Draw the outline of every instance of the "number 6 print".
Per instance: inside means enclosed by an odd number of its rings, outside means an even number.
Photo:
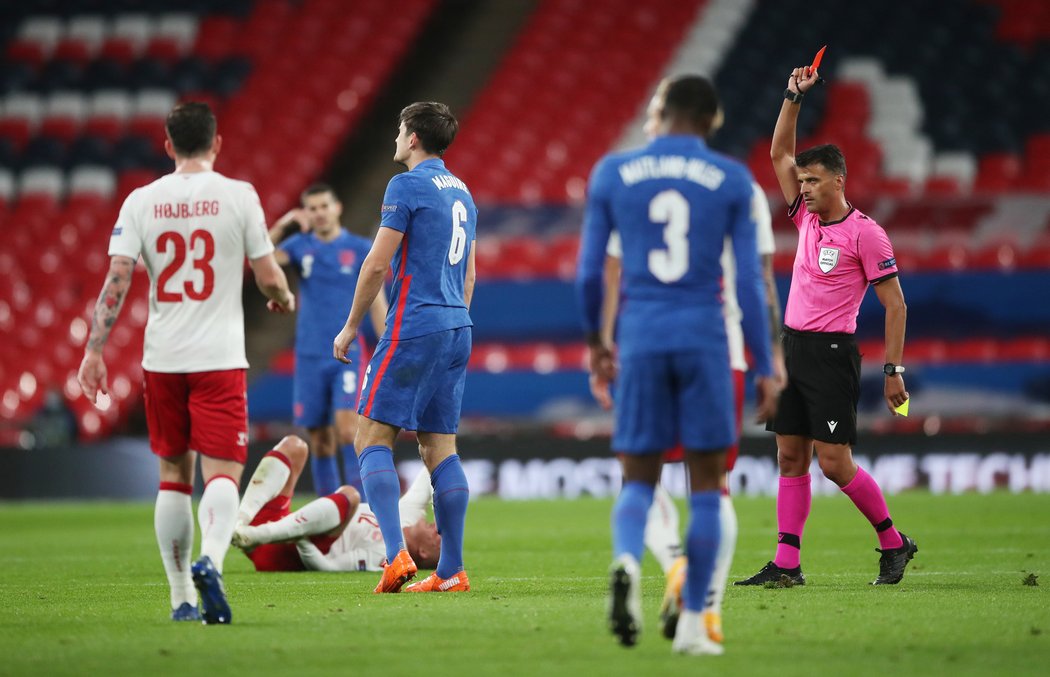
[[[467,234],[465,228],[461,225],[468,220],[467,210],[462,201],[456,200],[452,206],[452,238],[448,256],[449,263],[454,266],[461,261],[464,255],[467,243]]]

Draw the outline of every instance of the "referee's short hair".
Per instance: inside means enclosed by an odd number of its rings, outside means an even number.
[[[665,81],[661,118],[678,117],[691,123],[698,128],[708,129],[718,113],[720,105],[718,94],[712,82],[705,77],[697,75],[681,75]]]
[[[847,172],[844,154],[835,144],[824,144],[806,150],[796,156],[795,163],[797,167],[805,167],[820,164],[834,175],[846,176]]]

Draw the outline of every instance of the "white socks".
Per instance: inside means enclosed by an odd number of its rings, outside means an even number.
[[[678,509],[669,493],[661,484],[657,484],[654,494],[653,501],[648,513],[645,531],[645,545],[656,558],[665,574],[669,571],[675,560],[683,554],[681,538],[679,530],[679,520]]]
[[[175,483],[162,483],[162,488],[158,493],[155,506],[154,525],[163,565],[169,582],[172,609],[176,609],[185,602],[197,606],[197,592],[191,579],[190,562],[194,541],[194,531],[192,505],[189,485],[178,485],[179,488],[169,488]]]
[[[217,570],[221,573],[225,556],[230,546],[231,538],[235,527],[238,510],[238,487],[231,477],[220,475],[212,478],[206,485],[198,507],[198,520],[202,533],[201,556],[209,556]]]
[[[237,513],[237,524],[249,525],[261,508],[278,495],[290,476],[291,470],[287,463],[281,458],[272,454],[268,454],[261,459],[246,488]]]
[[[341,521],[339,508],[335,501],[327,497],[317,499],[279,520],[255,526],[241,527],[239,531],[251,542],[257,544],[297,540],[304,537],[324,534],[338,527]]]
[[[433,490],[429,473],[424,466],[400,499],[399,508],[402,527],[413,525],[426,515],[426,511],[432,500]]]
[[[715,567],[705,604],[704,611],[712,611],[721,614],[724,595],[737,541],[738,529],[737,517],[730,496],[723,494],[721,498],[720,512],[721,540],[716,556]]]

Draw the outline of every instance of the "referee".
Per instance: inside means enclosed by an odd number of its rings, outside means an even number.
[[[771,159],[791,217],[800,233],[786,309],[783,343],[788,381],[775,416],[766,427],[776,433],[780,474],[777,502],[778,542],[775,558],[755,575],[735,585],[758,585],[790,579],[795,585],[806,583],[799,563],[802,535],[811,505],[811,482],[809,471],[815,450],[823,475],[835,482],[872,524],[879,540],[880,572],[873,585],[896,584],[901,580],[908,562],[918,550],[914,540],[895,529],[881,490],[875,480],[854,462],[851,446],[856,443],[856,422],[861,360],[854,338],[858,309],[870,284],[885,309],[885,401],[891,413],[908,399],[901,367],[906,321],[906,307],[891,244],[884,230],[876,222],[853,207],[845,198],[846,165],[842,152],[834,145],[817,146],[795,156],[796,122],[803,97],[818,81],[818,73],[803,66],[792,71],[772,139]]]

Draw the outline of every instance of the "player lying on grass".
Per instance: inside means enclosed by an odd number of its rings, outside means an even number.
[[[240,505],[232,543],[251,559],[257,571],[381,571],[385,565],[385,544],[375,516],[354,487],[343,484],[335,493],[316,499],[292,513],[290,507],[295,487],[309,456],[308,446],[301,438],[292,435],[286,437],[262,459],[249,482]],[[424,469],[415,479],[399,502],[401,520],[406,548],[420,567],[433,569],[437,565],[441,541],[435,525],[426,520],[426,511],[433,498],[428,474]]]

